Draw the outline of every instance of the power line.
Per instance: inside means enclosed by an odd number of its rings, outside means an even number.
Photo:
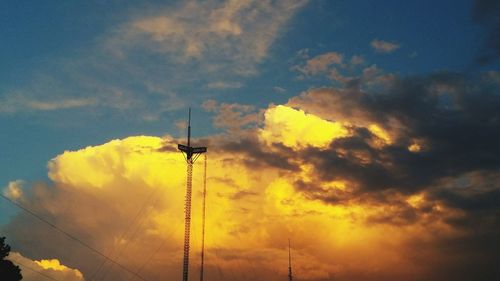
[[[153,189],[133,219],[130,223],[126,231],[122,234],[118,240],[119,241],[128,237],[128,240],[132,241],[136,234],[140,226],[142,226],[143,220],[145,216],[142,217],[142,220],[140,217],[148,203],[154,198],[154,196],[158,190],[158,186]],[[107,260],[103,260],[99,267],[92,275],[89,279],[93,280],[102,269],[103,274],[101,280],[105,280],[110,271],[113,269],[113,265],[112,265],[106,269],[104,266],[108,264],[106,264]],[[131,243],[127,243],[127,244],[119,250],[117,246],[110,252],[110,256],[114,256],[114,258],[118,261],[120,256],[128,247]],[[135,223],[136,225],[136,230],[132,234],[132,229]]]
[[[66,236],[71,239],[77,242],[81,245],[112,263],[116,265],[122,269],[135,276],[142,280],[147,281],[145,278],[139,275],[113,259],[102,253],[88,244],[79,239],[73,235],[53,224],[48,221],[35,213],[16,202],[7,197],[0,193],[0,196],[9,202],[14,205],[33,216],[39,220],[47,224],[53,228]]]
[[[128,243],[119,251],[115,257],[117,260],[128,247],[132,244],[137,244],[137,240],[136,237],[140,229],[143,225],[146,217],[150,214],[151,210],[147,210],[145,214],[144,213],[142,217],[138,219],[137,224],[134,231],[129,237],[130,243]],[[160,188],[156,187],[154,191],[150,195],[148,199],[145,203],[141,209],[141,214],[147,204],[151,199],[155,198],[151,205],[154,209],[157,205],[159,200],[162,198],[166,191],[166,189],[163,189],[159,196],[154,196]],[[145,264],[149,263],[149,261],[145,261],[143,265],[134,271],[138,274],[140,273]],[[112,265],[103,275],[102,279],[100,280],[104,280],[112,269]],[[162,246],[156,250],[159,251]],[[131,280],[135,276],[131,276]]]
[[[143,270],[145,266],[151,262],[156,254],[165,246],[168,239],[178,232],[177,229],[177,225],[178,227],[180,223],[174,224],[175,227],[172,228],[172,232],[171,230],[168,235],[164,238],[164,240],[160,245],[160,246],[156,248],[156,250],[152,252],[150,256],[141,264],[137,270],[136,268],[136,272],[139,273]],[[129,281],[133,280],[134,276],[132,276],[127,280]]]

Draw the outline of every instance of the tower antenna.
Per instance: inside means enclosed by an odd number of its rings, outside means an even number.
[[[289,281],[292,281],[292,273],[291,256],[291,252],[290,239],[288,239],[288,244],[289,248],[288,246],[289,254],[289,269],[288,267],[289,274],[288,272]]]
[[[191,108],[189,108],[188,111],[188,133],[187,142],[187,146],[190,147],[190,143],[191,129],[191,124],[190,126],[191,120]]]
[[[187,180],[186,185],[185,208],[185,225],[184,244],[183,267],[183,281],[188,281],[189,261],[190,237],[191,209],[192,185],[192,177],[193,165],[199,156],[203,153],[207,153],[207,147],[192,147],[190,139],[191,137],[191,108],[189,108],[188,115],[188,129],[187,146],[178,143],[178,148],[185,156],[187,164]]]
[[[206,208],[206,202],[207,172],[207,154],[204,154],[204,172],[203,189],[203,193],[202,214],[202,232],[201,255],[200,276],[200,281],[204,281],[204,265],[205,237],[205,230]]]

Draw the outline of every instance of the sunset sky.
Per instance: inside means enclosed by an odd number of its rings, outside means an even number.
[[[188,110],[191,106],[194,144],[207,146],[207,215],[205,280],[241,280],[245,281],[288,280],[288,238],[291,242],[294,280],[382,281],[411,280],[443,281],[498,280],[500,273],[500,19],[500,1],[490,0],[409,0],[405,1],[315,0],[118,1],[114,0],[58,1],[7,1],[0,3],[0,193],[0,233],[13,248],[9,258],[21,267],[25,281],[141,280],[12,204],[7,198],[115,260],[145,280],[181,280],[186,163],[176,144],[185,142]],[[194,166],[192,240],[190,280],[198,280],[201,237],[201,208],[204,156]]]

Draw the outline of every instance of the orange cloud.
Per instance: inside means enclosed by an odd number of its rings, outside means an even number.
[[[35,281],[44,280],[50,277],[56,280],[73,281],[84,281],[83,274],[79,270],[68,267],[60,263],[59,259],[37,260],[32,260],[28,258],[23,256],[19,253],[15,252],[11,252],[7,259],[12,261],[21,268],[22,273],[23,277],[23,281]]]
[[[260,149],[272,151],[272,147],[277,144],[290,148],[290,155],[284,155],[297,165],[298,171],[286,170],[281,167],[248,165],[248,154],[223,148],[226,144],[216,137],[209,138],[208,169],[207,225],[206,246],[207,277],[220,280],[221,272],[235,281],[254,274],[260,279],[282,279],[287,273],[287,238],[292,239],[294,267],[297,278],[303,280],[364,280],[370,276],[405,279],[416,276],[425,276],[425,270],[415,265],[415,257],[411,256],[412,242],[416,239],[436,240],[432,233],[439,233],[439,237],[457,237],[462,234],[454,230],[438,218],[445,214],[459,218],[464,215],[441,204],[431,202],[422,194],[411,196],[395,193],[385,195],[386,203],[370,197],[352,197],[353,190],[348,180],[319,180],[316,171],[306,158],[299,157],[302,150],[307,148],[326,149],[333,140],[349,137],[351,132],[346,126],[288,106],[274,106],[265,110],[263,128],[254,131]],[[165,278],[172,279],[179,277],[183,238],[183,218],[186,169],[184,160],[176,148],[176,140],[170,137],[135,136],[73,151],[66,151],[50,161],[48,167],[53,186],[35,186],[31,208],[45,216],[56,218],[58,223],[128,267],[151,279]],[[20,250],[49,252],[56,260],[41,260],[35,263],[46,270],[76,273],[60,263],[71,259],[86,277],[110,280],[123,280],[130,277],[106,264],[98,271],[101,261],[64,238],[47,236],[51,230],[39,225],[30,229],[29,238],[34,242],[46,238],[46,243]],[[195,164],[192,223],[192,268],[196,268],[200,245],[200,216],[203,157]],[[380,139],[382,145],[391,145],[391,136],[380,127],[373,125],[367,128]],[[9,227],[9,234],[26,233],[21,218]],[[440,258],[440,254],[430,248],[422,255]],[[344,195],[346,200],[334,200]]]

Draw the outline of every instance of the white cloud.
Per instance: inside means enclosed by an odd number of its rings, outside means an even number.
[[[16,180],[8,183],[7,187],[5,187],[3,191],[3,195],[13,200],[17,200],[22,198],[23,194],[22,186],[24,182],[21,180]]]
[[[207,83],[207,88],[214,89],[235,89],[240,88],[244,85],[242,83],[236,82],[216,81],[218,82],[212,82],[208,84]]]
[[[272,88],[274,89],[273,90],[277,93],[281,93],[280,94],[287,92],[287,90],[285,88],[277,86],[276,86]]]
[[[163,54],[178,63],[184,64],[194,60],[207,72],[215,71],[246,76],[257,73],[256,67],[268,54],[269,48],[274,41],[279,36],[283,26],[294,13],[308,1],[302,0],[271,1],[243,0],[231,0],[221,2],[202,2],[188,1],[182,7],[162,11],[152,16],[141,17],[123,25],[119,32],[109,40],[110,48],[120,54],[125,54],[136,47],[140,47],[153,52]]]
[[[200,92],[207,87],[216,89],[239,88],[245,82],[241,79],[258,73],[258,67],[269,55],[270,47],[283,33],[290,19],[308,0],[261,0],[225,1],[179,1],[176,5],[166,4],[153,10],[142,9],[131,9],[124,21],[108,27],[96,38],[96,44],[78,56],[56,58],[49,63],[33,71],[34,75],[24,86],[7,90],[0,100],[0,113],[13,113],[29,111],[49,112],[64,109],[80,109],[92,114],[103,109],[116,113],[134,110],[133,116],[149,121],[156,121],[166,111],[176,110],[185,105],[185,101],[200,102]]]
[[[375,51],[381,53],[391,53],[395,51],[400,48],[400,45],[399,45],[395,43],[381,40],[377,39],[373,39],[370,44]]]
[[[79,108],[93,106],[97,106],[97,99],[93,98],[68,98],[40,100],[33,97],[26,97],[22,95],[12,95],[0,101],[0,113],[14,113],[20,111],[51,111],[63,109]]]
[[[47,111],[61,109],[66,109],[71,108],[89,106],[97,104],[94,99],[65,99],[67,100],[51,101],[37,101],[33,100],[26,103],[27,107],[37,110]]]

